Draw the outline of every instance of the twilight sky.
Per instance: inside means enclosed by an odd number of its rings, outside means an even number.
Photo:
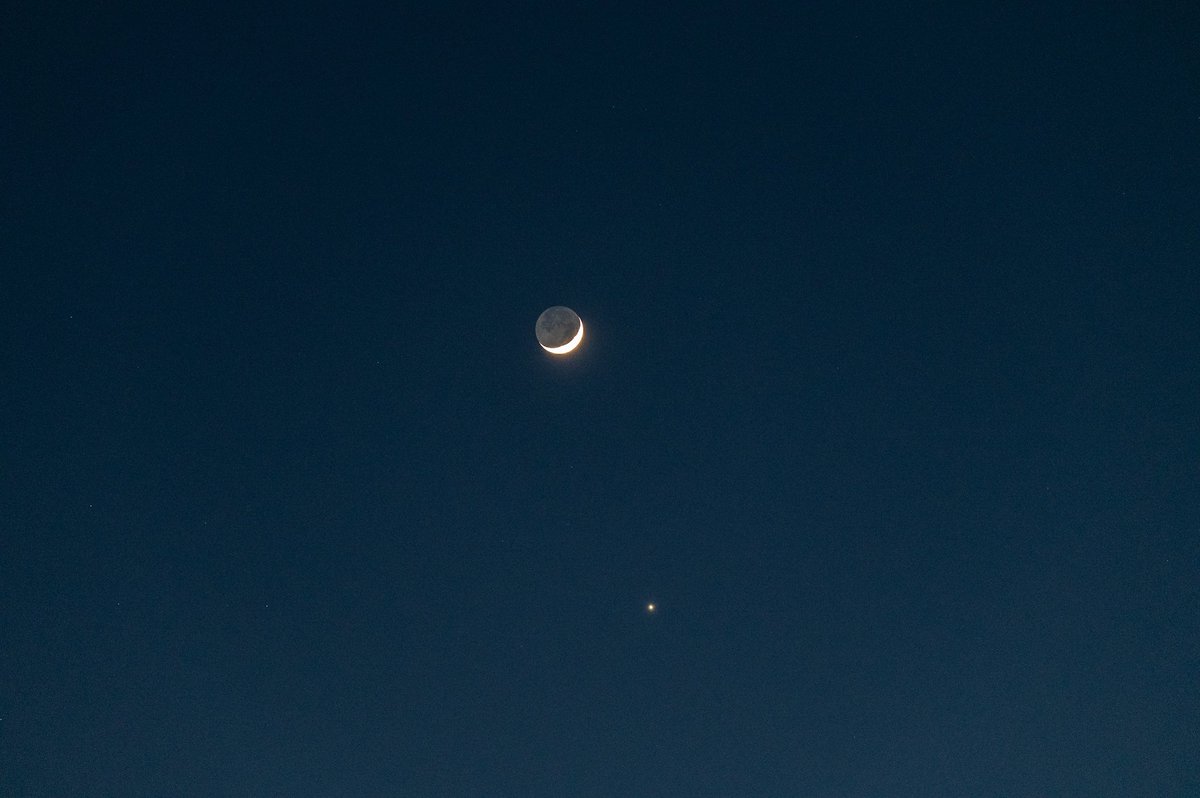
[[[23,4],[0,31],[0,796],[441,796],[445,797],[1200,796],[1200,14],[1191,4],[779,3],[312,4]],[[582,315],[588,337],[570,358],[550,358],[533,337],[538,313],[560,303]]]

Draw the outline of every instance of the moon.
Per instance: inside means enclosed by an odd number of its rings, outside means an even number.
[[[584,327],[581,319],[572,309],[562,306],[554,306],[543,311],[536,322],[535,331],[539,343],[544,350],[552,354],[559,355],[566,354],[576,349],[582,341],[584,334]]]

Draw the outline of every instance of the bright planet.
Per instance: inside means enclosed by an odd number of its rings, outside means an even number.
[[[535,329],[537,340],[544,350],[552,354],[559,355],[566,354],[576,349],[583,339],[584,331],[582,320],[572,309],[562,306],[554,306],[543,311],[536,322]]]

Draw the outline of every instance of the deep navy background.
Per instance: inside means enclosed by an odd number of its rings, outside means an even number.
[[[903,6],[574,3],[504,7],[276,5],[255,10],[37,3],[5,13],[0,44],[0,791],[2,796],[1197,796],[1200,786],[1200,26],[1192,3]],[[554,303],[579,311],[589,334],[577,355],[555,361],[535,346],[533,322]]]

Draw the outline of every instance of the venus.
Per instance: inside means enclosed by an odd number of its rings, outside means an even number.
[[[549,353],[559,355],[569,353],[578,347],[584,336],[584,327],[581,319],[572,309],[562,306],[554,306],[543,311],[536,322],[535,331],[539,344]]]

